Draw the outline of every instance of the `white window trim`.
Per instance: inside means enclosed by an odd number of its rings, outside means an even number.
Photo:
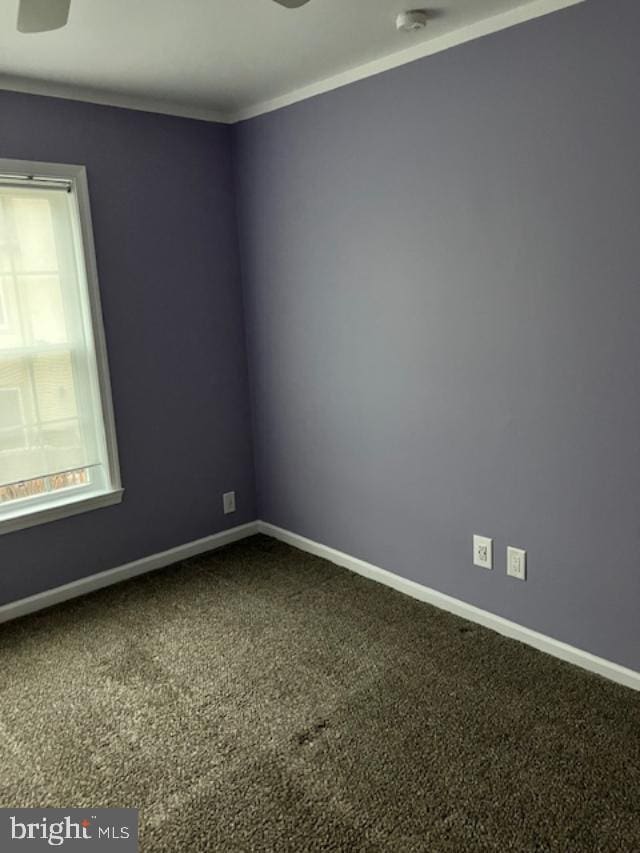
[[[23,507],[4,513],[0,521],[0,535],[50,522],[121,502],[124,491],[121,481],[108,361],[99,287],[86,167],[79,165],[0,159],[0,174],[33,175],[44,178],[54,178],[69,180],[72,184],[78,206],[84,264],[85,268],[98,378],[98,382],[105,438],[110,489],[106,490],[84,492],[80,495],[60,494],[59,498],[53,498],[43,506]]]

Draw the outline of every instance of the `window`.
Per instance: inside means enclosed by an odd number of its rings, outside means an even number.
[[[93,245],[85,169],[79,167],[0,160],[0,534],[120,501],[122,496]]]

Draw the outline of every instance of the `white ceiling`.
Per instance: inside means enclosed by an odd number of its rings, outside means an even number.
[[[53,94],[179,114],[230,120],[258,113],[513,24],[571,5],[579,0],[436,0],[421,7],[433,10],[428,28],[414,35],[395,31],[394,21],[398,11],[422,5],[415,0],[313,0],[299,10],[284,9],[270,0],[71,0],[70,21],[65,29],[36,35],[19,34],[15,28],[18,0],[2,0],[0,7],[0,87]]]

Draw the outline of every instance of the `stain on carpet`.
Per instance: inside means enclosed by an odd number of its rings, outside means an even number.
[[[319,736],[328,725],[328,721],[323,720],[317,723],[316,723],[310,728],[305,730],[297,735],[296,739],[299,746],[310,744]]]

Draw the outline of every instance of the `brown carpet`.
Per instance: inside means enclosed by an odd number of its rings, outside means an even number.
[[[199,853],[206,851],[428,851],[434,853],[473,851],[640,851],[640,695],[266,538],[254,539],[0,627],[0,806],[135,806],[141,813],[141,850]]]

